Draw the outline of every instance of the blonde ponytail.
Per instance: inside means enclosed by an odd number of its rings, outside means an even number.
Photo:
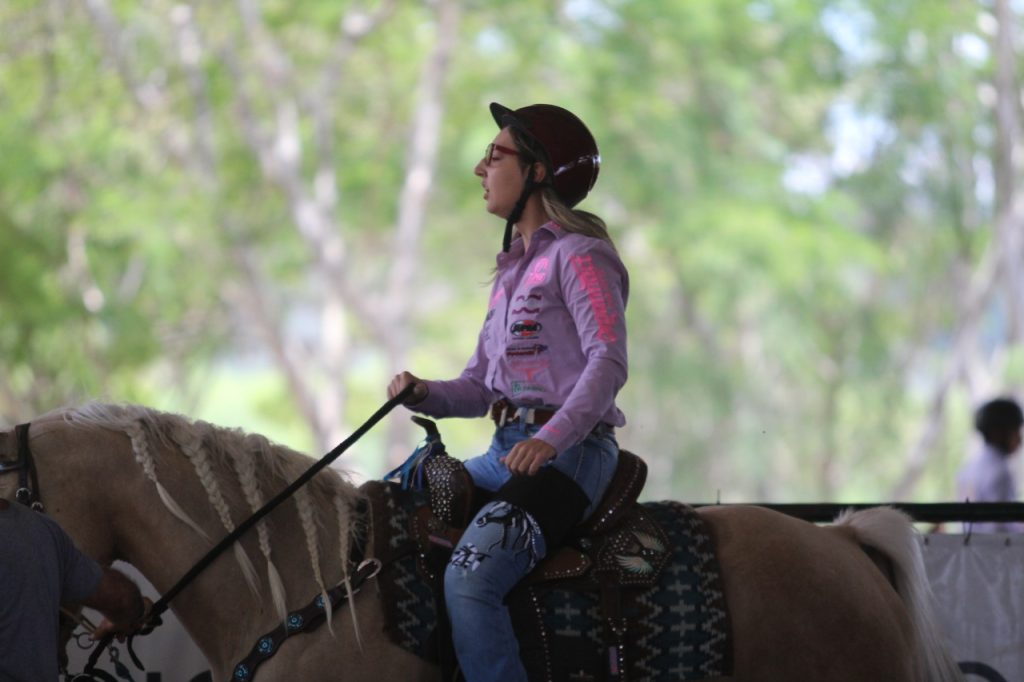
[[[608,243],[615,250],[615,245],[608,232],[605,222],[598,216],[586,211],[571,208],[564,203],[552,187],[546,186],[540,189],[543,208],[548,217],[568,232],[576,233],[600,239]]]

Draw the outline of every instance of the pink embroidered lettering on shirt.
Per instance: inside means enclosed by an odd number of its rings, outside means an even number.
[[[591,256],[574,256],[571,261],[574,271],[587,295],[598,326],[598,338],[606,343],[614,343],[617,339],[614,329],[618,321],[618,315],[612,310],[611,297],[603,271],[599,270],[594,264]]]
[[[549,258],[545,257],[541,257],[536,260],[531,269],[526,279],[526,283],[531,286],[535,286],[543,283],[547,280],[550,263]]]

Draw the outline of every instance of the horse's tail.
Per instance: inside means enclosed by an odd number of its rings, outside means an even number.
[[[921,682],[961,682],[963,677],[949,650],[935,618],[933,607],[934,598],[928,582],[918,536],[910,518],[902,512],[888,507],[879,507],[856,512],[846,511],[836,519],[836,525],[851,528],[860,542],[883,553],[892,564],[891,580],[895,589],[906,605],[914,631],[916,665]]]

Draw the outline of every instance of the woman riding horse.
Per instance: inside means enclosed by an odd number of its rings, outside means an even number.
[[[456,380],[423,382],[406,371],[396,376],[387,389],[391,399],[411,383],[417,386],[410,407],[434,417],[494,415],[497,427],[488,452],[465,463],[476,486],[495,493],[464,532],[446,571],[444,589],[459,663],[468,682],[528,682],[505,599],[510,590],[577,524],[593,513],[615,471],[619,451],[613,429],[626,423],[614,400],[627,375],[625,309],[629,278],[602,221],[592,214],[572,208],[588,194],[597,177],[600,158],[594,139],[584,124],[571,112],[551,104],[535,104],[513,111],[494,102],[490,110],[500,130],[473,171],[481,178],[487,211],[505,220],[503,252],[499,256],[486,319],[474,355]]]

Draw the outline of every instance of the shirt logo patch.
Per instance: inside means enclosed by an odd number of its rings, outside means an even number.
[[[510,328],[510,332],[513,337],[520,338],[533,338],[539,335],[542,329],[541,323],[534,320],[520,320],[513,323]]]
[[[526,382],[514,381],[510,383],[513,396],[519,395],[525,393],[542,393],[546,391],[546,388],[540,385]]]
[[[528,382],[534,382],[538,374],[548,370],[551,364],[549,359],[540,360],[534,359],[525,362],[519,359],[511,359],[510,366]]]
[[[505,352],[508,357],[530,357],[540,355],[548,350],[548,346],[541,344],[530,344],[532,345],[514,346],[509,346]]]
[[[550,266],[550,260],[546,257],[541,257],[536,260],[526,278],[526,283],[531,286],[535,286],[544,283],[548,278]]]

